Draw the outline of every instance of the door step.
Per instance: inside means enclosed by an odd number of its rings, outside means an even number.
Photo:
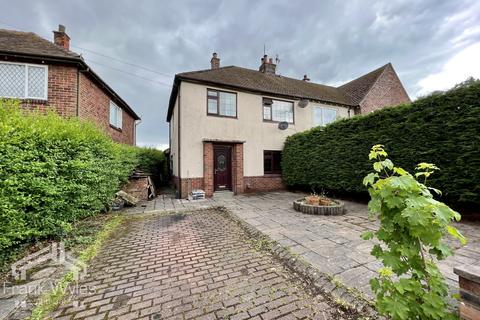
[[[216,199],[228,199],[233,198],[234,194],[234,192],[230,191],[215,191],[213,194],[213,198]]]

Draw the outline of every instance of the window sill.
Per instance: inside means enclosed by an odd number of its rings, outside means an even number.
[[[7,99],[18,100],[22,103],[29,103],[46,104],[44,105],[48,104],[48,100],[47,99],[33,98],[18,98],[4,97],[0,97],[0,99]]]
[[[264,177],[272,178],[277,177],[282,177],[282,174],[280,173],[264,173]]]
[[[207,113],[207,116],[216,117],[222,118],[233,119],[238,119],[238,117],[237,116],[233,117],[235,116],[226,116],[215,114]]]
[[[267,123],[271,123],[276,124],[283,122],[285,122],[287,121],[281,121],[267,120],[263,119],[263,122]],[[293,122],[287,122],[290,125],[295,125],[295,123]]]
[[[111,124],[109,126],[113,129],[117,131],[122,132],[122,128],[119,128]]]

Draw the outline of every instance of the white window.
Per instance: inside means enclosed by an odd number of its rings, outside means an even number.
[[[122,114],[123,112],[121,108],[111,101],[110,102],[110,125],[111,125],[116,128],[121,129],[122,129]]]
[[[268,98],[263,98],[263,117],[264,121],[268,121],[283,122],[293,123],[294,121],[293,106],[293,102],[279,100],[275,100]]]
[[[47,100],[48,82],[48,67],[43,65],[16,63],[0,62],[0,97],[10,98],[31,99]]]
[[[313,114],[314,122],[314,126],[324,126],[335,121],[337,118],[337,110],[333,108],[315,106],[313,109],[314,115]]]

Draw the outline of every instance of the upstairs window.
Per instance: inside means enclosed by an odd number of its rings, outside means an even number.
[[[110,101],[110,125],[118,129],[122,129],[122,114],[123,112],[121,108],[117,106],[114,102]]]
[[[43,65],[39,65],[16,63],[12,63],[0,62],[0,97],[11,98],[47,100],[48,67]]]
[[[293,123],[294,121],[293,106],[293,102],[279,100],[275,100],[268,98],[263,98],[263,121],[284,122]]]
[[[281,172],[281,151],[278,151],[264,150],[264,174],[280,174]]]
[[[237,118],[237,103],[236,99],[237,97],[235,93],[226,92],[222,91],[207,89],[207,114],[219,116]]]
[[[314,115],[314,126],[324,126],[335,121],[337,118],[337,110],[333,108],[315,106],[313,109]]]

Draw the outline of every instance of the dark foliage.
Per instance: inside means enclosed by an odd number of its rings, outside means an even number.
[[[362,178],[371,170],[367,156],[372,145],[381,144],[386,146],[391,157],[395,159],[397,165],[412,172],[417,162],[435,163],[441,170],[431,178],[430,185],[444,191],[442,200],[457,206],[478,206],[480,202],[480,82],[470,80],[447,92],[424,97],[411,104],[381,110],[367,115],[339,121],[323,128],[319,127],[289,137],[285,144],[282,161],[283,178],[286,185],[291,187],[323,189],[341,193],[365,193],[366,189],[362,184]]]

